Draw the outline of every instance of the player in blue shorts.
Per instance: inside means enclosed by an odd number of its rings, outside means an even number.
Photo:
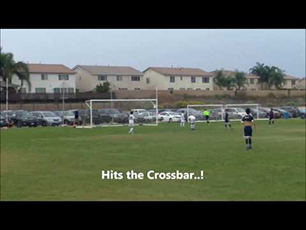
[[[229,115],[226,109],[225,111],[225,120],[224,118],[225,124],[225,126],[226,130],[228,127],[232,128],[230,121]]]
[[[242,119],[242,123],[244,124],[244,128],[243,132],[245,140],[246,147],[246,150],[252,149],[252,126],[256,127],[255,126],[254,119],[252,115],[250,114],[250,110],[248,107],[246,110],[247,115],[245,115]]]

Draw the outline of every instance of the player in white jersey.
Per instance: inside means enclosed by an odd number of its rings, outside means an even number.
[[[183,111],[181,114],[181,120],[180,127],[184,127],[185,125],[185,116]]]
[[[129,134],[134,134],[133,130],[134,128],[134,120],[135,118],[133,114],[133,111],[131,111],[129,117],[129,125],[130,129]]]
[[[195,126],[194,124],[196,119],[193,115],[190,115],[188,118],[189,123],[190,121],[190,126],[191,130],[194,130]]]

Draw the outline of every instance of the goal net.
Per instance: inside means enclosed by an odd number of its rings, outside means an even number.
[[[88,109],[78,111],[82,120],[83,126],[97,127],[110,126],[123,126],[129,124],[129,116],[131,111],[133,111],[135,125],[149,125],[156,126],[158,125],[158,121],[157,117],[158,113],[158,103],[157,99],[93,99],[85,102],[88,107]]]
[[[219,121],[223,120],[224,116],[224,112],[223,105],[221,104],[204,104],[202,105],[187,105],[187,114],[188,118],[191,114],[192,115],[196,117],[196,122],[201,122],[206,121],[206,119],[204,115],[204,111],[207,110],[209,113],[209,120],[212,121]]]
[[[240,121],[245,114],[246,116],[246,110],[248,107],[251,111],[251,115],[255,118],[253,119],[262,119],[266,118],[266,113],[260,110],[259,109],[260,105],[258,104],[226,104],[225,107],[225,111],[227,111],[229,115],[229,118],[233,120],[237,120],[240,119]]]

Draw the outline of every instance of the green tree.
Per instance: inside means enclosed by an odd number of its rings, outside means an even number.
[[[95,89],[95,92],[109,92],[110,88],[110,83],[108,82],[104,82],[102,86],[102,84],[97,85]]]
[[[0,76],[2,77],[3,81],[7,81],[12,84],[12,78],[16,75],[19,79],[21,82],[21,88],[23,85],[25,81],[28,85],[30,90],[31,88],[30,78],[28,66],[26,63],[22,62],[16,62],[14,59],[14,55],[11,53],[3,53],[1,47],[0,50]]]
[[[235,79],[231,76],[226,76],[223,81],[223,87],[224,87],[228,90],[232,90],[233,87],[235,87]]]
[[[247,79],[244,72],[239,72],[241,71],[236,70],[234,76],[234,82],[236,89],[236,91],[241,90],[241,88],[245,88],[245,85],[248,84]]]
[[[223,70],[216,70],[214,76],[213,80],[215,84],[219,87],[220,91],[221,90],[223,89],[221,88],[225,86],[225,76]]]
[[[257,62],[255,66],[250,69],[250,73],[255,75],[259,77],[259,82],[261,86],[261,89],[264,89],[264,85],[268,83],[268,78],[269,78],[266,66],[265,65],[265,64]]]
[[[266,66],[266,70],[268,75],[268,79],[267,86],[268,84],[268,89],[271,89],[272,86],[275,86],[276,89],[280,89],[282,86],[283,81],[284,83],[284,75],[285,77],[284,71],[278,68],[279,67],[271,66],[273,67]]]

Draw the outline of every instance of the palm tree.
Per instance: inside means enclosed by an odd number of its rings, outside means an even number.
[[[236,91],[241,90],[241,88],[245,88],[245,85],[248,84],[247,79],[244,72],[239,72],[241,71],[236,70],[234,76],[234,82],[236,87]]]
[[[221,91],[223,86],[224,88],[225,76],[223,72],[223,70],[216,70],[214,76],[214,80],[213,78],[214,83],[218,86]]]
[[[12,78],[16,75],[19,79],[21,83],[20,89],[23,85],[24,81],[28,84],[29,88],[31,88],[30,78],[29,74],[29,70],[27,64],[23,62],[15,62],[14,57],[12,53],[3,53],[1,47],[0,49],[0,78],[1,76],[3,81],[7,81],[10,83],[12,82]]]
[[[276,89],[280,89],[284,80],[284,75],[285,77],[284,71],[280,69],[277,67],[273,66],[271,67],[267,66],[266,69],[267,72],[269,77],[268,78],[268,89],[272,89],[270,88],[274,85]]]
[[[259,82],[261,85],[261,89],[265,88],[263,87],[265,83],[268,83],[268,77],[267,70],[265,64],[257,62],[255,66],[250,69],[250,73],[258,76],[259,78]]]
[[[232,76],[229,76],[225,77],[225,78],[223,82],[223,86],[228,90],[232,90],[233,87],[235,87],[235,80]]]

